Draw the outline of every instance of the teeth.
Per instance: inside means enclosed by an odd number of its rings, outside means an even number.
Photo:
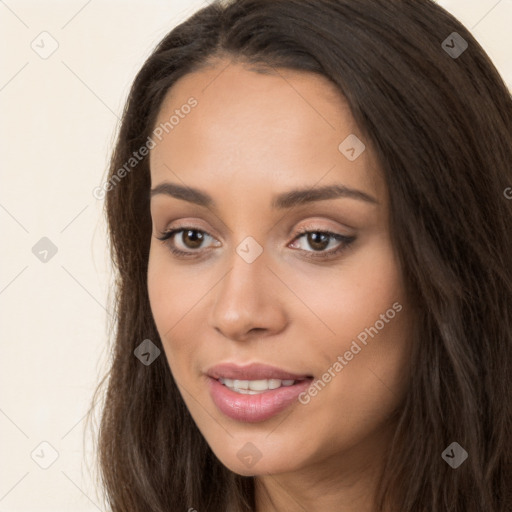
[[[266,379],[258,380],[237,380],[220,378],[219,381],[227,387],[236,392],[244,394],[258,394],[265,391],[276,389],[282,386],[290,386],[294,384],[295,380]]]
[[[234,380],[233,383],[233,387],[240,389],[249,389],[249,381],[247,380]]]
[[[281,385],[281,381],[278,379],[269,379],[268,381],[268,385],[269,389],[276,389],[280,387]]]
[[[249,389],[256,391],[263,391],[269,389],[268,382],[268,380],[263,379],[265,380],[258,380],[248,381],[249,387]]]

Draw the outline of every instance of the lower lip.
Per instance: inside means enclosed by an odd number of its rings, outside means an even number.
[[[243,394],[233,391],[213,378],[209,378],[209,390],[213,401],[221,412],[232,419],[244,422],[260,422],[268,419],[276,415],[294,403],[298,398],[298,396],[310,386],[312,379],[308,379],[300,381],[290,386],[282,386],[279,388],[262,392],[258,394]]]

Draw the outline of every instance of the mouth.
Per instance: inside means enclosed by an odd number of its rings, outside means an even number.
[[[242,394],[258,394],[283,387],[287,387],[292,386],[307,379],[284,379],[286,380],[277,379],[241,380],[224,378],[219,378],[218,381],[232,391]]]
[[[212,378],[245,382],[246,381],[260,381],[265,380],[280,381],[285,383],[292,381],[302,380],[314,377],[309,374],[296,374],[279,368],[274,366],[260,363],[253,363],[244,366],[231,363],[222,363],[212,367],[205,373]],[[237,387],[244,389],[242,385]]]
[[[229,363],[215,366],[207,371],[210,395],[214,403],[223,414],[234,420],[244,422],[260,422],[271,418],[298,401],[299,395],[307,389],[313,380],[313,376],[306,374],[295,374],[272,366],[256,363],[246,366],[240,366]]]

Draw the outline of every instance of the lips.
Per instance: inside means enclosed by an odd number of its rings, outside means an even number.
[[[257,394],[240,394],[230,389],[215,379],[209,377],[208,382],[208,387],[211,398],[218,410],[224,415],[238,422],[262,422],[270,419],[294,404],[297,405],[299,401],[299,395],[304,392],[310,385],[310,379],[298,381],[292,385],[262,392]]]
[[[210,377],[214,379],[251,380],[276,379],[281,380],[290,380],[297,381],[312,378],[312,376],[307,374],[294,374],[276,367],[259,363],[253,363],[245,366],[241,366],[231,363],[224,363],[212,367],[205,373]]]
[[[275,416],[298,401],[299,395],[307,389],[311,383],[313,377],[307,374],[296,374],[271,366],[258,363],[242,366],[226,363],[212,367],[207,371],[209,392],[213,402],[221,413],[234,420],[241,422],[259,422],[267,420]]]

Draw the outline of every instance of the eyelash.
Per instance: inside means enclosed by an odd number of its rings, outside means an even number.
[[[355,240],[356,236],[346,236],[326,230],[302,228],[297,231],[293,240],[294,241],[308,234],[314,233],[326,235],[338,241],[342,242],[337,248],[326,251],[312,251],[298,250],[304,253],[313,253],[305,256],[306,258],[315,259],[329,259],[341,253],[349,247]],[[172,229],[161,234],[157,239],[163,242],[167,247],[171,253],[178,257],[189,258],[194,258],[199,256],[196,251],[192,252],[188,252],[178,249],[172,245],[172,239],[176,234],[187,231],[193,231],[211,236],[205,231],[188,226],[185,226]]]

